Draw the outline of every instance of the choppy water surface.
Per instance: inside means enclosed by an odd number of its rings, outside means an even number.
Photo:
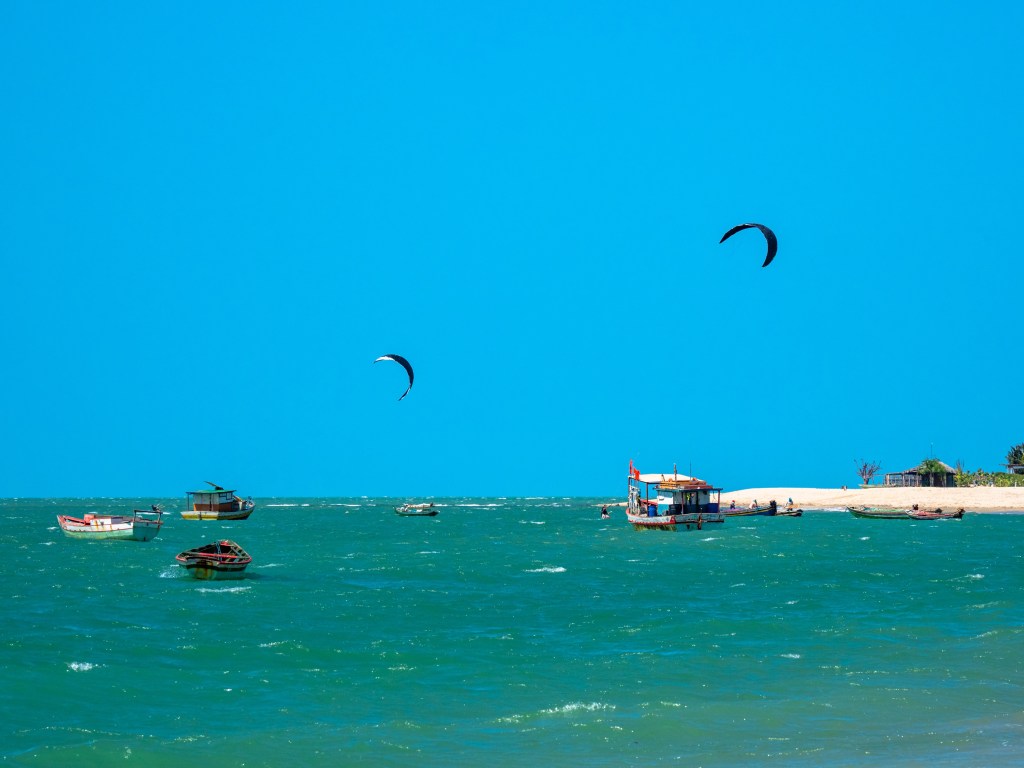
[[[175,512],[153,542],[84,542],[66,538],[56,525],[56,513],[122,512],[154,500],[2,500],[3,526],[0,755],[11,765],[174,765],[202,758],[223,765],[442,765],[446,766],[623,765],[1017,765],[1024,751],[1023,515],[970,515],[962,521],[864,521],[843,513],[810,512],[801,518],[739,518],[699,532],[636,532],[618,509],[601,521],[595,499],[443,499],[434,519],[395,516],[391,499],[263,499],[247,522],[184,522]],[[175,553],[217,538],[236,539],[255,558],[244,581],[211,583],[192,580],[174,562]]]

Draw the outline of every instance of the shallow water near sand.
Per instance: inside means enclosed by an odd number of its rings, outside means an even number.
[[[66,538],[56,524],[56,513],[123,512],[148,500],[0,500],[3,526],[0,754],[7,765],[178,765],[198,759],[225,765],[651,766],[656,765],[1017,765],[1024,750],[1024,562],[1024,515],[978,515],[935,522],[864,520],[837,512],[808,512],[801,518],[732,518],[721,526],[690,532],[633,531],[618,508],[601,521],[596,499],[441,499],[438,517],[399,518],[390,499],[260,499],[250,520],[226,523],[183,521],[173,499],[160,536],[152,542],[85,542]],[[175,553],[218,538],[235,539],[254,557],[245,579],[233,582],[196,582],[174,563]]]

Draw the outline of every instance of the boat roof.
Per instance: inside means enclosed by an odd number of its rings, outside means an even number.
[[[705,481],[698,478],[675,473],[652,473],[650,474],[640,474],[638,478],[640,482],[651,484],[663,485],[667,487],[674,486],[716,489]]]
[[[224,493],[235,493],[235,490],[231,489],[203,489],[201,490],[187,491],[186,494],[197,495],[214,495]]]

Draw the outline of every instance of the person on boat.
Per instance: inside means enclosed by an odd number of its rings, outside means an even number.
[[[757,502],[755,498],[749,505],[748,509],[753,510],[757,508]]]
[[[601,514],[601,518],[606,519],[610,517],[610,516],[608,512],[607,506],[606,505],[602,507]]]
[[[732,500],[730,506],[730,510],[735,510],[736,508],[736,504],[735,500]]]
[[[791,509],[794,507],[794,503],[791,497],[789,497],[787,501],[786,508],[787,509]]]

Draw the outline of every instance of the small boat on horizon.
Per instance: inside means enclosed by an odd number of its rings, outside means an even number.
[[[395,511],[398,515],[405,516],[435,516],[439,513],[435,507],[433,502],[428,503],[414,504],[405,504],[395,507]]]
[[[153,505],[149,511],[134,509],[132,515],[99,515],[90,513],[78,518],[67,515],[57,515],[58,523],[65,534],[73,538],[97,540],[124,540],[149,541],[156,537],[163,523],[160,506]]]
[[[700,479],[677,474],[642,474],[630,463],[626,512],[628,522],[636,529],[674,530],[678,527],[700,530],[706,524],[722,524],[726,517],[720,510],[721,490]]]
[[[252,514],[255,506],[251,498],[244,500],[237,496],[234,490],[228,490],[206,480],[208,485],[212,486],[212,490],[186,491],[186,498],[189,509],[181,512],[183,518],[189,520],[244,520]]]
[[[202,580],[230,580],[243,578],[246,567],[252,562],[252,558],[235,542],[228,540],[220,540],[177,554],[176,559],[194,578]]]

